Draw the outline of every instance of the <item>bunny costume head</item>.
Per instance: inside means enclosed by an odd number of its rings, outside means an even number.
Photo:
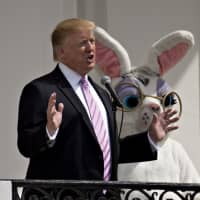
[[[166,72],[175,66],[185,56],[188,51],[194,44],[194,39],[191,32],[182,30],[172,32],[163,37],[152,45],[149,52],[146,63],[142,66],[132,67],[130,59],[127,52],[122,45],[101,28],[97,27],[95,31],[97,43],[97,69],[101,71],[102,74],[105,74],[111,77],[115,90],[123,106],[123,110],[128,112],[125,116],[125,123],[128,129],[131,134],[147,130],[152,120],[153,113],[161,112],[173,106],[175,106],[181,116],[182,108],[181,101],[179,95],[174,91],[171,88],[168,84],[162,77]]]

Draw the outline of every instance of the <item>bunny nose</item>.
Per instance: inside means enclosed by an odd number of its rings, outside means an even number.
[[[153,112],[154,111],[155,112],[159,112],[160,110],[160,106],[158,104],[152,103],[149,105]]]

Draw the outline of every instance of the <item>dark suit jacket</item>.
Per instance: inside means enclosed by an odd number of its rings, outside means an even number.
[[[57,66],[52,72],[39,78],[34,80],[25,86],[22,92],[19,105],[18,128],[18,147],[20,152],[26,157],[30,158],[26,179],[65,179],[98,180],[102,180],[103,174],[103,157],[93,129],[85,109],[81,102]],[[156,152],[153,152],[148,142],[146,133],[140,134],[137,136],[131,136],[121,141],[119,141],[117,134],[115,118],[115,114],[112,109],[111,102],[108,93],[97,85],[90,79],[92,84],[102,100],[107,112],[109,121],[109,127],[111,146],[112,165],[111,180],[117,180],[117,166],[118,162],[129,162],[145,160],[151,160],[156,158]],[[57,96],[57,103],[61,102],[64,104],[63,119],[56,140],[52,141],[48,140],[46,129],[47,120],[46,115],[48,100],[52,92],[56,92]]]

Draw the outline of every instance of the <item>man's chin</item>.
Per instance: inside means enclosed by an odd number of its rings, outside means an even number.
[[[91,70],[95,67],[95,63],[89,63],[87,67],[90,71]]]

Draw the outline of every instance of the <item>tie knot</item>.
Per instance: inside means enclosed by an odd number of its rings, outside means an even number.
[[[89,87],[88,80],[85,78],[87,77],[83,77],[80,81],[81,86],[85,89],[87,89]]]

